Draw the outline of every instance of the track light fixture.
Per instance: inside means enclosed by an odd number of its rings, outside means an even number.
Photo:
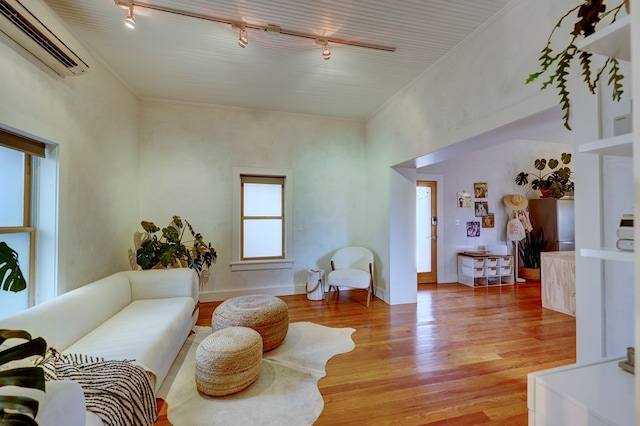
[[[331,53],[327,43],[326,43],[322,45],[323,50],[322,53],[324,60],[329,60],[331,56]]]
[[[245,48],[248,44],[248,36],[246,28],[241,28],[239,31],[239,36],[238,43],[240,47]]]
[[[129,9],[128,14],[124,22],[126,27],[130,29],[135,29],[135,28],[134,5],[132,3]]]
[[[230,25],[234,29],[239,31],[238,43],[240,47],[246,47],[248,43],[248,38],[247,29],[257,30],[267,32],[314,40],[315,39],[317,43],[322,45],[322,55],[325,60],[329,60],[331,55],[328,43],[345,45],[390,52],[395,52],[396,48],[392,47],[361,42],[352,40],[333,38],[328,38],[318,39],[316,34],[302,32],[284,29],[277,25],[273,24],[264,25],[244,23],[225,18],[198,14],[146,3],[141,3],[134,0],[113,0],[118,7],[128,10],[128,14],[124,24],[129,28],[135,28],[135,18],[133,12],[134,6],[140,8],[152,10],[198,19]]]
[[[326,39],[316,39],[316,44],[317,44],[321,45],[322,49],[322,55],[324,60],[329,60],[331,57],[331,52],[329,48],[329,41]]]

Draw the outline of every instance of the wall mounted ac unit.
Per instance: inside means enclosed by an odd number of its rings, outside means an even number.
[[[68,31],[63,28],[58,19],[49,8],[35,0],[24,1],[16,0],[0,0],[0,30],[53,70],[62,76],[82,75],[89,70],[89,65],[79,57],[76,53],[80,48]]]

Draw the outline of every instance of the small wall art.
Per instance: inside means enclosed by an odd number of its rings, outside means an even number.
[[[495,223],[494,214],[492,213],[488,213],[487,215],[483,216],[481,221],[482,225],[482,228],[493,228],[495,227]]]
[[[475,204],[475,216],[478,217],[482,217],[487,215],[488,213],[488,202],[484,201],[480,201],[480,202],[476,201]]]
[[[479,237],[480,235],[481,223],[478,221],[469,221],[471,222],[467,222],[467,237]]]
[[[474,183],[474,190],[475,198],[487,198],[488,196],[488,187],[486,182],[478,182]]]
[[[457,207],[460,208],[470,208],[471,206],[471,194],[470,192],[462,191],[458,191],[457,194]]]

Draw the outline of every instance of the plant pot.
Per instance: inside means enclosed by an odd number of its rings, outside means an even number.
[[[539,281],[540,279],[540,268],[531,268],[521,267],[519,270],[519,277],[524,279],[528,281]]]
[[[553,195],[551,194],[551,190],[540,189],[540,197],[543,198],[553,198]]]

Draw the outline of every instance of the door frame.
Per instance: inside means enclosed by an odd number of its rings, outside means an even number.
[[[446,223],[444,215],[444,175],[436,174],[415,173],[415,179],[414,186],[417,186],[417,181],[435,181],[437,190],[436,191],[437,215],[438,219],[437,232],[438,237],[436,241],[437,252],[436,269],[436,283],[441,283],[440,278],[448,275],[442,271],[445,271],[445,260],[444,262],[445,245]],[[416,267],[416,281],[417,279],[417,265]]]

